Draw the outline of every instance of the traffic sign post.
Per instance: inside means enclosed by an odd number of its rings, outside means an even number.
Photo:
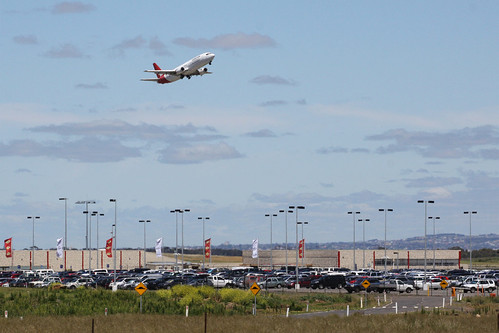
[[[250,289],[254,295],[254,302],[253,315],[256,315],[256,305],[257,305],[256,301],[256,297],[259,292],[261,289],[255,281],[250,288]]]
[[[448,286],[448,282],[446,280],[442,280],[440,283],[440,285],[442,289],[446,289]]]
[[[147,291],[147,287],[141,282],[135,287],[135,291],[140,295],[140,313],[142,313],[142,295]]]
[[[365,289],[365,305],[367,308],[367,290],[370,285],[371,285],[369,281],[367,279],[362,282],[362,285]]]

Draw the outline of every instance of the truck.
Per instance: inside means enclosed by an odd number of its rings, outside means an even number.
[[[380,283],[379,287],[378,285],[378,290],[380,293],[385,292],[396,291],[400,293],[410,293],[414,290],[414,286],[397,279],[389,279],[391,280],[386,280]]]

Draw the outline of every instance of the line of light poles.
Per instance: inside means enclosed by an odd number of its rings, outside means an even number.
[[[469,235],[470,233],[469,240],[469,250],[470,258],[469,269],[471,272],[472,268],[472,242],[471,229],[471,217],[473,214],[477,214],[477,211],[465,211],[464,214],[469,215]]]

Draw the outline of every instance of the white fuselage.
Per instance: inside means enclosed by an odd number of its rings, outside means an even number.
[[[168,82],[172,82],[180,79],[184,77],[188,77],[192,75],[196,75],[198,70],[203,67],[210,63],[214,59],[215,55],[212,53],[208,52],[197,56],[191,59],[183,64],[179,66],[174,69],[177,74],[165,74],[165,78]]]

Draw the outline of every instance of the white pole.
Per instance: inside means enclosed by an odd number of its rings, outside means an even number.
[[[360,298],[360,308],[363,308],[363,298]]]
[[[443,299],[442,308],[445,308],[445,296]]]
[[[349,314],[349,305],[347,305],[346,315],[348,318]]]
[[[395,306],[395,313],[398,314],[398,304],[396,301]]]
[[[289,307],[287,307],[286,314],[286,318],[290,317],[289,316]]]

